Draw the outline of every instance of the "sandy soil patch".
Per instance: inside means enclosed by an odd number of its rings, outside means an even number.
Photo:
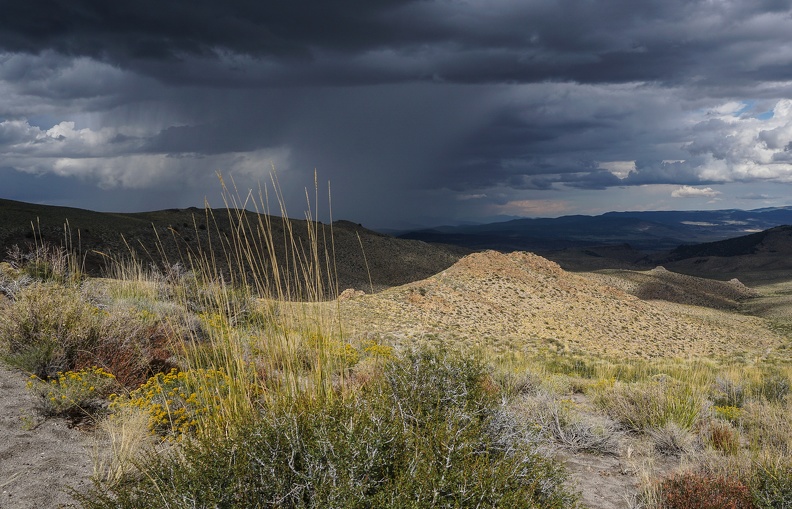
[[[65,420],[51,418],[45,419],[38,410],[36,398],[25,389],[26,378],[24,374],[0,365],[0,509],[42,509],[66,507],[74,502],[67,492],[67,488],[83,489],[89,485],[92,468],[90,453],[92,445],[89,436],[70,427]]]

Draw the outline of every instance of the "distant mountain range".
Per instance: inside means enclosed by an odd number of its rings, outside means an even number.
[[[761,231],[782,225],[792,224],[792,207],[775,207],[750,210],[683,211],[611,212],[596,216],[575,215],[556,218],[518,219],[503,222],[475,225],[443,226],[400,233],[399,238],[456,245],[475,250],[488,249],[503,251],[528,251],[543,252],[577,247],[628,244],[634,249],[647,252],[659,252],[672,250],[680,246],[718,241]]]
[[[521,219],[483,225],[447,226],[406,233],[397,238],[372,231],[348,221],[336,221],[332,225],[316,223],[312,226],[328,245],[322,247],[321,260],[333,259],[339,287],[370,291],[406,284],[442,272],[472,250],[531,251],[558,263],[566,271],[591,271],[603,269],[647,270],[661,265],[672,271],[723,280],[735,277],[746,283],[792,278],[792,225],[792,211],[792,206],[751,210],[644,212],[614,212],[596,216],[569,216],[553,219]],[[132,250],[147,263],[158,265],[183,261],[188,253],[209,252],[222,264],[227,254],[218,239],[228,237],[234,224],[227,210],[176,209],[139,213],[102,213],[73,208],[45,206],[0,199],[0,262],[13,245],[23,246],[43,241],[60,246],[67,241],[82,254],[87,271],[100,275],[108,259],[103,255],[128,256]],[[243,220],[254,227],[262,220],[270,222],[275,245],[280,252],[287,243],[287,228],[291,229],[295,244],[302,249],[312,241],[307,221],[291,219],[290,226],[279,217],[260,216],[248,211]],[[277,259],[289,261],[283,251]],[[328,241],[332,229],[333,243]]]

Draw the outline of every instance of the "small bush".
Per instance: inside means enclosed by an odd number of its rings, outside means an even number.
[[[92,415],[102,406],[102,402],[117,386],[115,376],[101,368],[92,367],[76,371],[69,371],[58,374],[57,378],[46,382],[33,375],[27,385],[28,389],[43,398],[43,406],[46,412],[53,415],[62,415],[79,414]]]
[[[127,408],[136,408],[147,412],[149,416],[149,428],[151,432],[170,439],[179,440],[185,435],[194,433],[198,427],[200,415],[208,413],[218,398],[228,391],[229,383],[228,375],[221,371],[200,369],[180,372],[173,368],[168,374],[159,373],[151,378],[143,385],[126,396],[113,398],[109,409],[117,414]]]
[[[757,464],[754,473],[751,484],[754,502],[759,509],[785,509],[792,508],[792,463],[789,458],[772,460],[767,459]]]
[[[725,407],[729,406],[739,408],[743,406],[746,398],[746,384],[742,382],[719,376],[716,379],[711,391],[711,398],[715,406]]]
[[[661,482],[659,486],[660,509],[754,509],[750,490],[745,484],[736,479],[699,473],[688,472],[676,475]]]
[[[100,310],[85,301],[77,290],[52,283],[36,283],[23,289],[12,304],[0,316],[0,344],[6,361],[43,379],[55,377],[58,372],[68,371],[74,367],[74,359],[79,351],[89,351],[96,343]]]
[[[715,450],[720,451],[726,454],[735,454],[739,451],[740,443],[738,432],[729,423],[717,421],[713,421],[709,426],[707,430],[707,439],[710,444]]]
[[[741,419],[744,414],[744,409],[734,406],[714,406],[713,411],[716,417],[732,423],[737,423]]]
[[[547,394],[539,394],[535,397],[524,399],[520,409],[521,416],[532,423],[540,435],[551,440],[562,447],[574,452],[585,452],[608,455],[618,455],[623,435],[616,423],[606,417],[580,413],[575,408],[570,400],[557,400]]]

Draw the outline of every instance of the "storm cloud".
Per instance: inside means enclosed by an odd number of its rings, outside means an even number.
[[[778,190],[792,182],[792,9],[788,1],[726,0],[632,2],[625,0],[434,1],[246,2],[100,2],[95,0],[20,2],[0,0],[0,197],[101,209],[134,210],[203,204],[217,194],[216,171],[232,175],[242,187],[254,187],[275,168],[288,200],[298,209],[316,170],[321,181],[331,181],[334,215],[378,226],[489,218],[501,214],[553,215],[651,207],[678,208],[681,196],[694,207],[709,208],[714,197],[733,206],[785,205],[789,193]]]

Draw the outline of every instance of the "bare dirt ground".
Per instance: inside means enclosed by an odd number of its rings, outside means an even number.
[[[0,365],[0,509],[43,509],[67,507],[75,502],[66,490],[70,487],[79,490],[88,486],[92,470],[90,438],[84,433],[70,428],[66,420],[50,418],[45,419],[37,408],[37,400],[25,388],[26,379],[23,373]]]

